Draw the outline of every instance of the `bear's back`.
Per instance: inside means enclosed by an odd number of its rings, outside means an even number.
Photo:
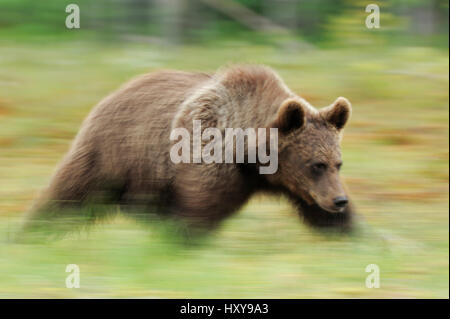
[[[138,182],[144,182],[156,187],[166,183],[166,179],[173,175],[170,171],[172,165],[169,156],[171,122],[178,107],[195,89],[210,78],[208,74],[171,71],[161,71],[154,73],[146,74],[138,77],[104,99],[95,107],[86,119],[75,142],[75,146],[80,145],[95,153],[97,165],[101,170],[100,174],[110,179],[120,180],[126,178]]]

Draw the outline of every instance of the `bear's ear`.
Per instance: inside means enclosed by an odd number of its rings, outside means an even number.
[[[351,113],[351,104],[347,99],[343,97],[339,97],[333,104],[321,110],[321,112],[326,120],[340,131],[344,127],[350,117]]]
[[[302,127],[305,123],[305,110],[303,105],[298,101],[291,99],[287,99],[289,100],[284,101],[278,110],[276,119],[272,126],[273,127],[278,128],[281,133],[286,134]]]

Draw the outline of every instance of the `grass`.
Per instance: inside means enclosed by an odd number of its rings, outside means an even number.
[[[0,46],[0,297],[39,298],[124,297],[301,298],[418,298],[449,298],[448,117],[448,51],[417,47],[356,49],[301,50],[225,42],[201,47],[158,47],[129,43],[118,46],[75,41],[34,44],[19,43],[6,40]],[[345,96],[353,102],[353,116],[343,139],[344,166],[343,172],[359,212],[364,218],[356,236],[323,235],[303,225],[292,209],[283,199],[257,196],[207,240],[196,245],[184,245],[159,225],[144,227],[123,216],[105,222],[85,232],[74,233],[63,239],[44,244],[14,244],[10,239],[37,192],[45,186],[55,166],[66,151],[82,120],[101,98],[135,75],[161,68],[210,71],[230,62],[247,62],[268,64],[277,70],[291,88],[317,106],[329,105],[337,96]],[[81,271],[81,289],[65,289],[66,264],[78,264]],[[380,268],[381,286],[378,290],[365,288],[365,266],[376,263]]]

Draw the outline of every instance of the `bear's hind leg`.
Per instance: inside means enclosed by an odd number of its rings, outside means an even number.
[[[19,236],[24,236],[28,233],[45,232],[49,231],[52,232],[62,230],[63,233],[71,230],[76,229],[75,225],[85,224],[99,214],[99,208],[87,207],[87,202],[89,198],[98,185],[98,172],[96,171],[94,154],[75,149],[70,151],[58,168],[51,181],[48,187],[35,203],[26,217]]]

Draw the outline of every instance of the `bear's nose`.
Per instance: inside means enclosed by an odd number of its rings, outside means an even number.
[[[335,198],[334,197],[333,201],[336,207],[341,208],[345,207],[347,205],[348,201],[347,197],[343,196],[339,196]]]

